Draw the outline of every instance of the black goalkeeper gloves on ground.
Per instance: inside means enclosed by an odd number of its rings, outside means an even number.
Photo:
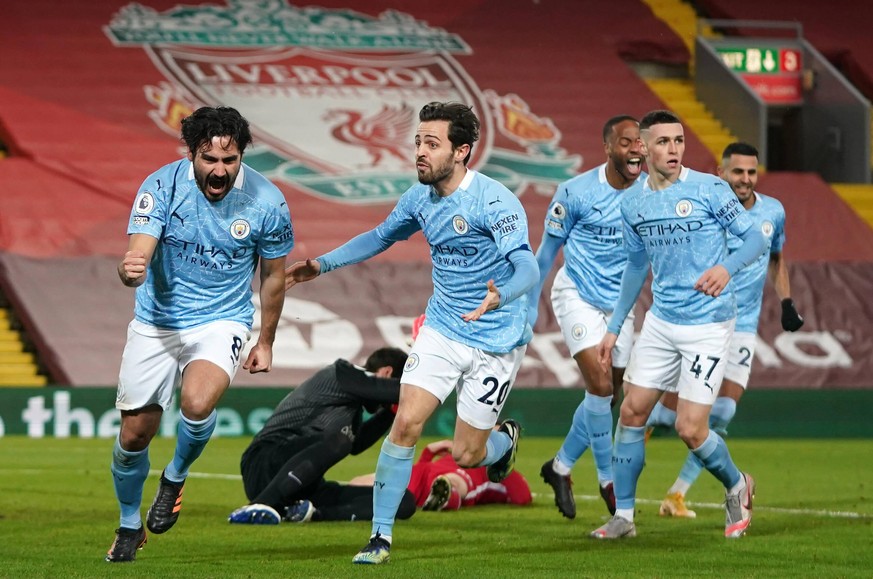
[[[794,332],[801,328],[805,322],[796,309],[793,301],[791,298],[787,298],[781,301],[782,310],[781,323],[782,326],[785,331]]]

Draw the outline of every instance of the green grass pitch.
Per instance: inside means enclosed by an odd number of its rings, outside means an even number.
[[[873,445],[867,440],[780,440],[736,439],[728,441],[737,465],[753,474],[759,483],[753,521],[747,536],[735,541],[723,538],[723,491],[715,480],[705,472],[687,498],[699,514],[696,520],[671,520],[657,516],[658,504],[677,474],[686,451],[676,437],[654,437],[647,448],[647,466],[638,485],[637,538],[606,542],[590,539],[587,534],[607,519],[607,513],[597,493],[595,472],[588,452],[573,470],[579,515],[573,522],[562,518],[553,504],[551,492],[538,476],[539,466],[558,449],[560,439],[521,437],[517,467],[527,478],[535,495],[531,507],[486,506],[445,513],[420,512],[395,526],[391,563],[374,568],[351,565],[351,557],[365,544],[370,530],[369,522],[291,524],[264,527],[228,525],[229,512],[246,502],[238,474],[239,457],[248,440],[214,438],[194,467],[186,487],[184,509],[177,525],[165,535],[152,535],[133,564],[109,564],[102,561],[119,520],[109,471],[111,439],[38,439],[0,437],[0,577],[359,577],[363,576],[402,577],[668,577],[697,576],[744,577],[870,577],[873,573]],[[173,440],[156,439],[151,448],[152,473],[144,490],[143,517],[155,491],[159,473],[171,456]],[[331,471],[328,476],[340,480],[374,470],[378,444],[361,456],[351,457]]]

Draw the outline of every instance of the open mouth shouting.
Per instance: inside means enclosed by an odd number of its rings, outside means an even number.
[[[203,179],[199,184],[202,191],[210,201],[217,201],[222,199],[230,190],[230,175],[226,174],[222,176],[218,176],[214,174],[210,174]]]
[[[635,177],[639,175],[641,171],[642,165],[642,158],[638,156],[634,156],[627,159],[627,164],[628,173]]]

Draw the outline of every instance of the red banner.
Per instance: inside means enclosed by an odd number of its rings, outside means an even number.
[[[748,86],[760,96],[767,104],[801,104],[803,99],[802,95],[801,76],[797,74],[740,74]]]

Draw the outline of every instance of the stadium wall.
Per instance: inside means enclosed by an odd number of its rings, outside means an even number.
[[[410,161],[382,142],[376,162],[371,141],[343,142],[332,112],[357,112],[375,120],[387,106],[410,113],[429,100],[461,99],[474,105],[484,124],[470,166],[503,181],[521,200],[529,218],[531,245],[539,245],[546,209],[558,183],[604,162],[601,128],[606,117],[620,113],[640,114],[664,105],[625,60],[685,64],[690,57],[682,41],[639,0],[589,1],[472,0],[464,3],[431,4],[406,0],[348,0],[253,2],[178,0],[59,2],[55,0],[6,0],[0,47],[0,137],[10,154],[0,165],[0,280],[55,386],[113,386],[133,307],[133,293],[118,282],[116,266],[127,247],[125,229],[135,192],[148,174],[179,156],[179,120],[198,105],[236,105],[251,120],[256,143],[244,160],[278,184],[291,207],[297,244],[289,260],[317,256],[379,223],[414,176]],[[766,290],[751,388],[873,388],[873,232],[818,176],[800,173],[771,173],[761,177],[760,191],[777,197],[786,207],[792,293],[807,324],[793,335],[781,332],[778,300]],[[432,289],[428,246],[418,235],[364,264],[344,269],[289,291],[275,346],[274,369],[269,375],[238,374],[235,386],[259,388],[296,384],[340,356],[358,363],[383,344],[406,347],[411,321],[423,311]],[[547,283],[540,305],[540,319],[515,388],[578,387],[581,377],[564,346],[549,305]],[[684,163],[699,170],[712,171],[714,159],[689,130]],[[213,18],[241,24],[214,35]],[[210,267],[193,254],[179,252],[180,259]],[[361,30],[355,39],[340,33]]]
[[[753,390],[745,395],[730,428],[730,437],[811,438],[873,438],[873,422],[869,418],[869,408],[873,407],[873,391],[869,390]],[[43,388],[39,389],[17,389],[0,392],[0,437],[22,435],[34,438],[53,437],[111,438],[116,436],[119,428],[119,413],[114,407],[115,389],[105,388],[71,389]],[[581,389],[546,389],[514,391],[509,398],[501,415],[518,419],[523,424],[525,436],[564,436],[582,394]],[[260,430],[275,406],[290,390],[282,388],[240,388],[228,391],[219,405],[215,437],[250,437]],[[424,436],[451,436],[455,423],[455,401],[452,395],[426,425]],[[166,412],[158,436],[175,437],[179,412]]]

